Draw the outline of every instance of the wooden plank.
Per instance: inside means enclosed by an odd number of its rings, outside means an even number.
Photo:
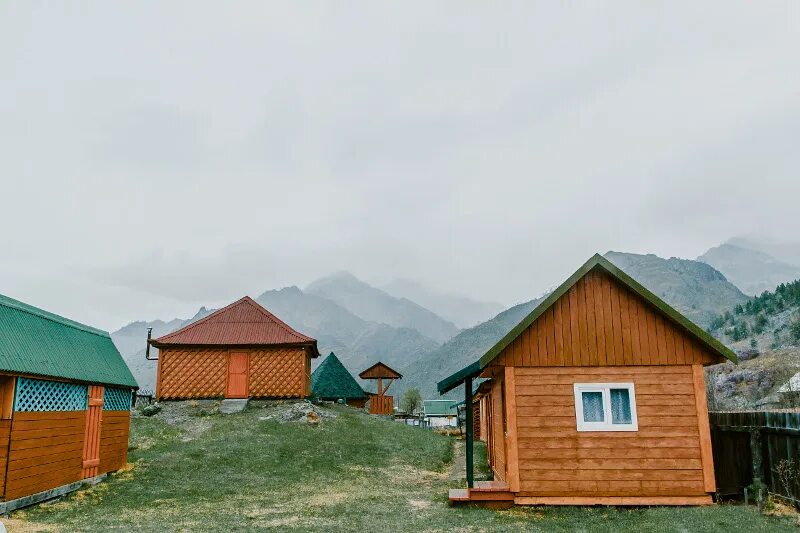
[[[555,356],[555,364],[559,366],[564,366],[565,364],[564,344],[563,333],[563,321],[564,319],[562,307],[562,303],[565,299],[562,297],[557,299],[554,305],[553,315],[554,321],[554,338],[555,342],[554,346]]]
[[[595,277],[592,284],[595,318],[595,330],[594,334],[596,338],[597,348],[597,357],[599,366],[605,366],[607,363],[607,356],[606,339],[605,322],[603,300],[603,275],[598,273]]]
[[[629,306],[628,309],[630,325],[630,332],[632,356],[633,363],[637,365],[642,365],[649,364],[649,361],[645,362],[642,353],[640,339],[640,333],[638,313],[641,306],[637,299],[634,295],[629,294],[628,302]]]
[[[700,438],[700,444],[704,477],[704,484],[706,492],[715,492],[716,490],[709,421],[707,407],[707,402],[706,391],[703,367],[700,365],[693,365],[694,384],[697,412],[698,430]]]
[[[21,432],[32,430],[38,430],[48,428],[73,427],[78,427],[82,429],[84,423],[83,419],[77,418],[71,418],[73,419],[39,420],[18,420],[14,419],[13,427],[14,431]]]
[[[700,459],[700,450],[698,446],[686,448],[644,448],[640,447],[632,448],[548,448],[540,449],[520,448],[519,453],[519,461],[524,462],[530,459],[538,460],[545,459],[667,459]]]
[[[648,308],[647,311],[647,321],[648,331],[649,349],[650,365],[656,365],[661,364],[661,360],[659,356],[657,322],[657,318],[654,312]]]
[[[534,364],[532,360],[531,353],[531,328],[530,326],[524,330],[520,336],[522,344],[522,358],[521,365],[517,366],[531,366]]]
[[[588,332],[588,324],[586,302],[585,279],[580,279],[575,285],[578,292],[578,319],[580,350],[580,366],[591,366],[591,360],[589,351]]]
[[[507,435],[506,440],[507,462],[507,481],[511,491],[518,491],[520,482],[517,436],[517,424],[515,378],[515,367],[505,367],[505,390],[506,396],[505,400],[506,410],[506,431]]]
[[[702,470],[675,470],[671,469],[661,470],[653,469],[631,470],[585,470],[565,469],[563,470],[522,470],[524,478],[520,490],[525,490],[527,484],[531,484],[539,480],[557,481],[562,480],[568,481],[573,480],[594,480],[598,481],[611,480],[670,481],[693,481],[702,483]]]
[[[682,506],[709,505],[713,503],[710,496],[676,496],[610,497],[579,497],[565,496],[563,497],[515,497],[514,502],[518,505],[561,505],[572,506],[595,505],[645,506],[652,505],[665,505]]]
[[[690,383],[677,383],[675,384],[646,384],[636,385],[636,395],[652,395],[663,394],[667,395],[684,394],[693,394],[693,385]],[[575,393],[572,385],[564,384],[542,384],[535,387],[526,386],[521,390],[520,395],[527,396],[558,395],[566,395]]]
[[[669,354],[667,353],[665,329],[665,320],[659,315],[655,315],[655,321],[657,338],[658,356],[658,364],[669,364]]]
[[[546,310],[543,316],[544,320],[544,328],[542,332],[546,342],[547,358],[548,365],[553,366],[557,365],[557,356],[555,352],[555,345],[554,336],[555,332],[554,319],[554,311],[552,306]]]
[[[677,354],[675,346],[675,340],[674,336],[675,330],[671,323],[665,321],[665,338],[669,364],[677,364]]]
[[[77,440],[82,441],[83,439],[78,435],[62,435],[64,436],[59,436],[35,439],[30,439],[18,441],[11,439],[10,449],[13,454],[14,451],[35,448],[45,448],[51,446],[65,444],[73,442]]]
[[[542,359],[539,353],[539,348],[537,326],[538,321],[527,328],[527,336],[529,337],[531,357],[531,366],[542,366]]]
[[[24,464],[20,462],[9,464],[8,475],[9,479],[20,479],[33,476],[40,476],[49,472],[71,467],[81,469],[82,457],[74,455],[68,455],[52,456],[58,459],[51,462],[43,463],[37,463],[27,460]]]
[[[517,368],[517,376],[532,376],[540,375],[544,373],[551,374],[565,374],[572,375],[578,372],[582,374],[614,375],[617,374],[683,374],[689,376],[687,380],[692,381],[692,368],[690,365],[676,366],[656,366],[617,366],[595,367],[576,368],[572,367],[547,367]]]
[[[602,334],[604,335],[605,359],[607,365],[616,365],[616,358],[614,352],[614,337],[612,313],[613,313],[611,293],[611,281],[607,275],[600,275],[602,299],[603,314],[603,321]]]
[[[624,288],[619,288],[620,308],[620,315],[622,334],[623,359],[625,365],[632,365],[636,363],[633,358],[631,324],[629,306],[630,305],[628,292]]]
[[[587,326],[587,338],[589,358],[589,364],[593,366],[598,366],[598,356],[597,327],[595,314],[594,293],[594,275],[590,272],[584,278],[585,303]]]
[[[570,328],[571,342],[572,364],[574,366],[580,366],[581,359],[580,350],[579,323],[578,294],[576,286],[572,286],[569,291],[570,311]]]
[[[39,412],[14,412],[13,422],[16,423],[20,421],[32,420],[36,421],[49,420],[78,419],[83,419],[86,415],[86,410],[82,411],[61,411]]]
[[[612,326],[614,333],[614,365],[625,365],[623,346],[623,335],[621,319],[622,313],[620,298],[620,288],[615,282],[611,282]]]
[[[48,428],[33,430],[33,429],[22,431],[12,431],[11,439],[17,441],[33,440],[43,438],[65,436],[79,436],[83,434],[84,430],[83,426],[68,426],[66,427]]]
[[[650,357],[650,352],[648,334],[647,317],[648,309],[638,300],[636,300],[636,308],[639,342],[639,359],[642,365],[648,365],[652,364]]]
[[[535,321],[536,327],[536,333],[538,345],[539,362],[543,365],[549,365],[549,359],[548,355],[544,329],[544,320],[540,317]]]
[[[657,469],[676,469],[695,470],[703,468],[701,459],[662,459],[634,458],[624,459],[557,459],[537,460],[527,459],[524,464],[524,468],[539,470],[574,468],[581,470],[604,470],[608,469],[617,470],[634,469],[638,470],[650,468]]]
[[[556,439],[541,437],[518,438],[520,449],[526,448],[534,450],[540,450],[550,448],[620,448],[620,439],[598,437],[587,439],[580,435]],[[699,449],[698,439],[691,437],[673,437],[669,438],[657,437],[639,437],[627,439],[624,444],[624,449],[628,450],[638,448],[689,448],[694,447]]]
[[[76,441],[71,441],[65,444],[20,450],[12,451],[9,457],[11,461],[32,458],[37,458],[53,454],[58,454],[67,451],[82,450],[83,442],[76,439]]]
[[[574,375],[564,374],[551,374],[544,372],[539,375],[526,375],[518,376],[518,384],[529,386],[567,384],[571,385],[575,383],[587,382],[600,382],[604,379],[611,382],[633,381],[636,386],[648,384],[693,384],[693,376],[686,374],[648,373],[634,373],[626,374],[618,373],[610,374],[584,373],[582,368],[576,368]]]
[[[644,427],[640,424],[638,432],[584,432],[580,433],[581,437],[585,439],[602,438],[609,438],[632,439],[643,437],[651,437],[666,438],[678,436],[683,437],[693,437],[697,438],[699,434],[697,426],[678,426],[666,427],[658,426]],[[518,438],[533,437],[548,437],[555,438],[574,437],[578,435],[577,429],[571,428],[561,428],[557,427],[545,428],[533,428],[523,427],[518,425]]]

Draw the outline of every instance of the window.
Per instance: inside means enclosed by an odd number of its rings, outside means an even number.
[[[638,424],[636,410],[634,387],[633,383],[576,383],[574,387],[575,405],[578,431],[638,431]]]

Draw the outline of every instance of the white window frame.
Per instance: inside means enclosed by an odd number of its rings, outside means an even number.
[[[577,427],[577,431],[581,432],[600,431],[638,431],[638,422],[635,395],[634,383],[574,383],[574,393]],[[631,424],[612,424],[610,392],[611,389],[626,389],[629,391],[631,414]],[[604,422],[584,422],[582,392],[602,392],[604,411]]]

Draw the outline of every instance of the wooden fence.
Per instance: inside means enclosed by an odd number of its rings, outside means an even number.
[[[744,489],[757,477],[767,485],[769,492],[800,501],[800,412],[795,411],[789,412],[767,411],[732,412],[709,412],[716,481],[718,492],[721,496],[741,495]]]

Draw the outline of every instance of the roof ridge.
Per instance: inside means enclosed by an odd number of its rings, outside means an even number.
[[[11,308],[47,320],[69,327],[99,336],[110,338],[110,334],[106,331],[98,329],[50,312],[7,296],[0,294],[0,306]]]

